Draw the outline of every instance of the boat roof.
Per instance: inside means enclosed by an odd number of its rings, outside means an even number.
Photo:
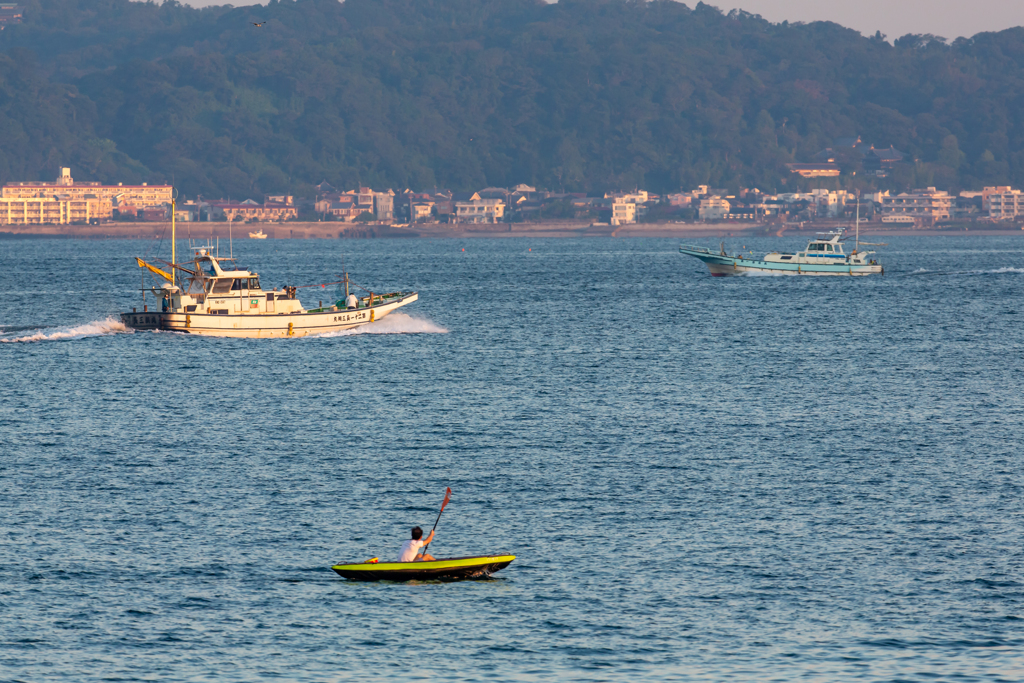
[[[841,229],[836,231],[822,232],[816,233],[816,237],[810,242],[828,242],[835,243],[839,242],[843,234],[843,230]]]
[[[220,257],[212,254],[209,247],[194,247],[196,261],[202,263],[208,263],[213,266],[214,272],[204,274],[208,277],[214,279],[222,277],[257,277],[259,276],[248,269],[236,267],[229,270],[222,267],[221,263],[229,263],[234,264],[238,261],[232,257]]]

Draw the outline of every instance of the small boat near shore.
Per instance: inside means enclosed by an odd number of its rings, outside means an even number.
[[[269,236],[263,233],[262,229],[259,229],[255,232],[249,232],[249,237],[253,239],[267,239]]]
[[[515,559],[516,555],[496,555],[438,559],[431,561],[401,562],[378,562],[370,561],[361,563],[336,565],[331,568],[341,576],[347,579],[357,581],[392,581],[401,582],[413,580],[455,581],[460,580],[485,578],[506,567]]]
[[[860,251],[856,245],[851,254],[845,254],[842,242],[842,230],[834,232],[819,233],[816,238],[810,240],[803,251],[792,253],[770,252],[760,259],[740,254],[728,255],[722,246],[718,253],[699,246],[682,245],[679,252],[699,259],[707,264],[711,275],[715,277],[757,274],[836,276],[864,276],[884,273],[884,267],[869,257],[876,253],[872,251]]]

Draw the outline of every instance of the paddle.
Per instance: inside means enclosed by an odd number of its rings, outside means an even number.
[[[434,525],[431,533],[433,533],[436,529],[437,524],[444,509],[450,500],[451,495],[451,491],[450,487],[446,487],[446,493],[440,510]],[[430,546],[428,542],[422,549],[420,554],[425,555],[428,547]]]

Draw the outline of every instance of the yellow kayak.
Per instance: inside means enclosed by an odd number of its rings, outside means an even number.
[[[497,555],[438,559],[433,561],[405,562],[366,562],[354,564],[341,564],[332,566],[333,570],[346,579],[361,581],[372,581],[383,580],[392,581],[427,580],[453,581],[467,579],[484,578],[506,567],[515,559],[515,555]]]

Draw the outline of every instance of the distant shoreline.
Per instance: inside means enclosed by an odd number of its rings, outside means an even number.
[[[232,225],[231,238],[247,239],[250,231],[261,230],[271,239],[323,239],[401,237],[410,238],[489,238],[656,237],[676,238],[804,236],[841,227],[851,230],[852,226],[842,223],[772,225],[744,223],[714,224],[690,223],[645,223],[616,226],[566,221],[560,222],[473,225],[432,223],[401,226],[331,222],[299,222]],[[148,222],[144,223],[109,223],[98,225],[0,225],[0,239],[27,238],[138,239],[167,239],[170,235],[170,222]],[[879,223],[862,223],[860,229],[861,235],[939,235],[1024,236],[1024,230],[1016,227],[1000,229],[995,227],[974,229],[950,228],[912,229],[886,226]],[[229,239],[229,225],[223,222],[179,223],[177,229],[178,239]]]

